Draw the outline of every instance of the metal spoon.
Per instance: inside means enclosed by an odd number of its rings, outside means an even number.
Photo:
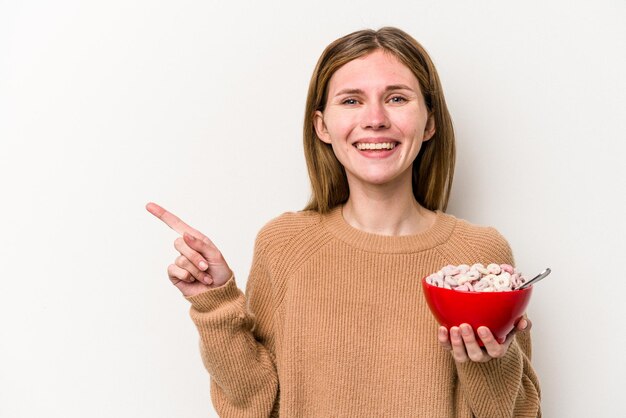
[[[537,282],[541,280],[547,276],[551,273],[551,269],[550,268],[546,268],[543,272],[533,278],[527,282],[514,289],[515,290],[520,290],[526,288],[532,284]]]

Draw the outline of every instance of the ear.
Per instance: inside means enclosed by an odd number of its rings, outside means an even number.
[[[432,138],[436,131],[435,123],[435,119],[433,113],[431,113],[433,112],[429,113],[428,119],[425,127],[423,141],[427,141]]]
[[[316,111],[314,115],[313,122],[317,135],[322,141],[328,144],[331,144],[330,136],[327,129],[323,119],[323,113],[320,111]]]

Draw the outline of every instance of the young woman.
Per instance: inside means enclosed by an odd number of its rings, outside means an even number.
[[[363,29],[336,40],[325,49],[316,66],[309,86],[304,125],[304,146],[312,190],[311,200],[303,211],[286,213],[267,223],[258,234],[245,296],[236,286],[234,276],[218,249],[208,238],[152,202],[146,208],[182,235],[174,244],[180,255],[168,269],[169,278],[192,304],[191,315],[200,333],[202,358],[211,378],[211,395],[216,411],[223,417],[540,417],[540,395],[538,381],[530,362],[530,322],[523,318],[503,344],[499,344],[485,326],[478,330],[486,347],[479,347],[468,324],[448,330],[437,326],[421,293],[420,279],[448,264],[515,263],[508,242],[493,228],[476,226],[444,213],[450,192],[455,158],[454,133],[437,73],[426,51],[407,33],[388,27],[376,31]]]

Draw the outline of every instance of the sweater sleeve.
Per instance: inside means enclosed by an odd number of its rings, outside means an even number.
[[[537,376],[531,365],[531,341],[529,332],[521,332],[516,335],[507,352],[502,358],[491,360],[485,363],[478,363],[470,361],[463,363],[456,363],[457,371],[463,397],[469,405],[473,415],[478,418],[513,417],[541,417],[540,398],[540,389]],[[511,249],[507,241],[494,228],[490,228],[489,242],[485,242],[479,250],[483,254],[484,262],[505,263],[515,265]]]
[[[200,349],[203,362],[211,378],[211,398],[214,406],[220,417],[269,417],[278,402],[278,378],[273,354],[268,345],[268,340],[272,340],[272,329],[271,320],[273,313],[269,271],[264,246],[257,237],[251,271],[247,284],[245,296],[236,285],[233,276],[222,286],[188,298],[191,303],[190,315],[196,326],[200,336]]]

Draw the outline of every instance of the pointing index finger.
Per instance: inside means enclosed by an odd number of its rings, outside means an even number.
[[[181,235],[184,235],[184,231],[185,232],[199,239],[207,238],[203,234],[195,229],[188,225],[175,215],[153,202],[149,202],[146,206],[147,210],[156,217],[158,218],[175,231]]]

